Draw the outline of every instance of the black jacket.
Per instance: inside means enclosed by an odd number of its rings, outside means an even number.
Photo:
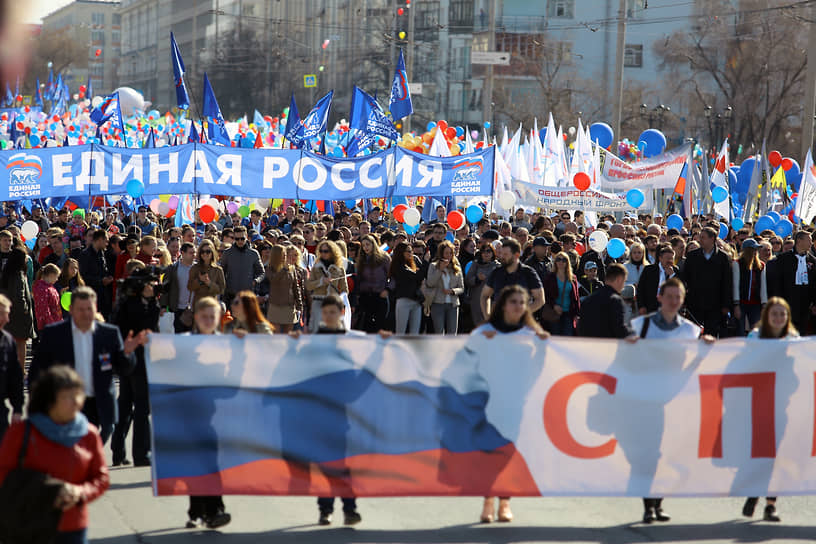
[[[6,331],[0,330],[0,402],[3,402],[5,398],[8,398],[12,406],[14,414],[22,414],[24,402],[23,379],[22,369],[18,361],[16,344],[12,336]],[[4,411],[0,409],[0,416]]]
[[[732,276],[731,259],[717,248],[707,261],[701,248],[690,252],[687,256],[683,277],[682,278],[687,286],[686,307],[700,320],[703,312],[731,308],[733,295],[732,288]]]
[[[415,300],[420,300],[421,296],[420,289],[421,284],[425,276],[419,259],[415,256],[416,271],[413,271],[406,267],[396,271],[394,275],[389,279],[388,286],[392,293],[395,300],[402,298],[407,298]]]
[[[645,308],[648,313],[657,311],[659,304],[657,300],[657,293],[659,285],[660,273],[660,264],[652,264],[643,268],[637,287],[637,299],[639,308]],[[672,266],[675,277],[679,271],[677,266]]]
[[[806,254],[806,264],[808,268],[808,288],[806,297],[802,296],[801,290],[796,289],[796,273],[798,266],[798,260],[793,249],[782,253],[773,262],[773,275],[770,265],[766,276],[768,283],[769,296],[779,296],[783,298],[790,304],[792,313],[795,316],[816,301],[816,259],[810,253]]]
[[[601,338],[625,338],[633,334],[633,329],[625,321],[624,302],[620,295],[610,286],[605,285],[582,301],[580,309],[580,319],[578,325],[578,336]]]

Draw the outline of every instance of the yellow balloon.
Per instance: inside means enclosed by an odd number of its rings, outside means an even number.
[[[272,202],[272,207],[274,208],[278,208],[283,204],[283,200],[281,199],[273,199]]]
[[[159,198],[160,202],[169,202],[169,200],[171,196],[170,194],[167,194],[163,195],[159,195]]]
[[[399,38],[401,39],[405,39],[406,33],[404,31],[400,31],[399,34]]]

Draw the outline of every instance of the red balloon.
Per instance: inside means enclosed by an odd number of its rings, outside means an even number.
[[[775,150],[770,152],[768,159],[770,163],[774,168],[779,167],[782,162],[782,154],[778,151]]]
[[[574,176],[573,182],[575,187],[581,191],[584,191],[588,189],[591,183],[589,176],[586,173],[580,172]]]
[[[402,16],[404,13],[404,9],[402,8],[398,8],[398,12],[397,10],[398,15]]]
[[[581,256],[585,253],[585,248],[584,244],[580,242],[576,242],[575,247],[577,253]]]
[[[206,204],[201,206],[199,210],[199,216],[203,223],[208,223],[212,222],[215,218],[215,210],[210,205]]]
[[[81,92],[85,92],[86,90],[86,86],[84,85],[80,85],[79,90]]]
[[[19,95],[19,93],[16,97],[16,101],[22,101],[23,99],[22,95]]]
[[[399,222],[404,222],[404,218],[403,214],[408,208],[408,206],[404,204],[397,204],[394,208],[392,213],[395,219]]]
[[[484,143],[483,141],[480,141],[475,144],[475,149],[480,149],[482,148]]]
[[[31,108],[30,107],[29,105],[26,105],[25,108],[24,107],[26,113],[29,113]]]
[[[448,139],[452,139],[455,138],[456,134],[456,129],[453,127],[448,127],[445,131],[445,135]]]
[[[785,172],[789,171],[792,167],[793,163],[792,159],[788,158],[783,158],[781,162],[782,167]]]
[[[448,127],[448,123],[444,120],[440,120],[437,124],[437,128],[444,133]]]
[[[461,211],[455,210],[448,213],[447,218],[447,222],[451,229],[455,230],[459,230],[465,225],[466,219],[464,214]]]
[[[101,49],[96,49],[95,54],[95,56],[99,57],[101,55],[102,51]]]

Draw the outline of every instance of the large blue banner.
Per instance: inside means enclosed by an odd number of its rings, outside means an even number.
[[[0,151],[0,201],[84,195],[124,194],[127,182],[132,179],[143,180],[146,195],[196,193],[259,198],[292,198],[306,200],[338,200],[411,196],[470,196],[491,194],[494,176],[494,147],[455,157],[432,157],[396,147],[360,158],[338,158],[314,154],[304,150],[230,148],[203,144],[188,144],[179,146],[145,149],[132,149],[89,145],[54,148]]]

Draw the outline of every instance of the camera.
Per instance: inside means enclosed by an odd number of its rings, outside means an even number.
[[[123,279],[118,280],[119,288],[122,289],[126,296],[141,296],[146,285],[151,284],[153,288],[153,296],[156,297],[160,295],[162,287],[160,280],[161,275],[163,271],[160,267],[152,266],[133,270],[129,276]]]

